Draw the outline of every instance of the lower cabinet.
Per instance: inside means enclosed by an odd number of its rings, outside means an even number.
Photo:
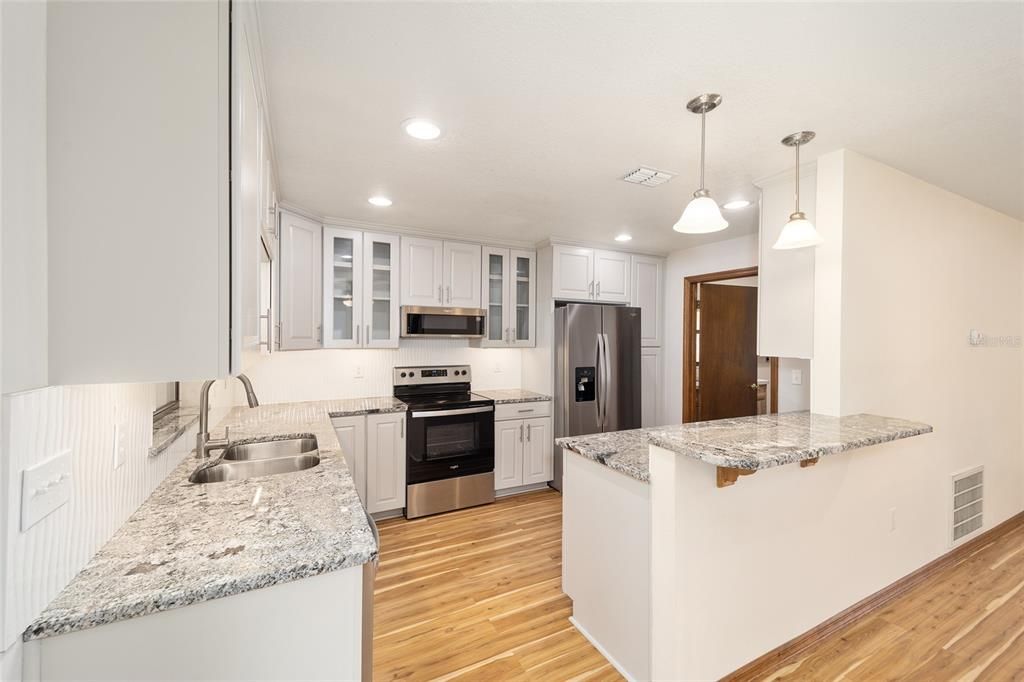
[[[530,419],[516,419],[495,421],[495,489],[499,490],[537,483],[543,483],[553,479],[553,455],[552,422],[550,417],[539,417]]]
[[[361,500],[369,513],[385,512],[403,508],[405,504],[406,484],[406,412],[347,417],[337,417],[332,420],[342,451],[353,477]]]

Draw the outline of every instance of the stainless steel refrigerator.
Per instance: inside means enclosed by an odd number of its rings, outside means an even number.
[[[559,437],[632,429],[641,427],[641,372],[640,309],[635,307],[585,304],[570,304],[555,310],[554,434]],[[555,450],[553,487],[562,490],[562,453]]]

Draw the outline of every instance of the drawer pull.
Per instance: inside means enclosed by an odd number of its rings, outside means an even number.
[[[520,409],[519,408],[518,413],[522,414],[523,413],[530,413],[534,412],[534,408],[530,408],[528,409]]]

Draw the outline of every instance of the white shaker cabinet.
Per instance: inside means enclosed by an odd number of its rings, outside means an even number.
[[[281,322],[280,341],[282,350],[293,350],[317,348],[321,346],[322,318],[321,297],[323,264],[321,259],[322,249],[322,228],[321,224],[287,211],[280,211],[281,236],[279,276],[280,280],[280,318]]]
[[[496,490],[511,488],[523,485],[523,449],[524,429],[522,420],[495,421],[495,468],[494,477]]]
[[[481,246],[477,244],[443,241],[443,269],[442,278],[444,286],[442,305],[461,308],[480,308],[481,298]]]
[[[631,287],[631,254],[555,244],[552,248],[552,297],[557,300],[576,300],[613,303],[629,303]]]
[[[365,506],[367,502],[366,442],[366,418],[363,414],[357,416],[332,418],[332,424],[340,444],[342,453],[353,478],[360,499]]]
[[[620,303],[630,303],[630,277],[631,255],[620,252],[597,250],[594,255],[594,299],[601,302]]]
[[[553,442],[552,421],[550,417],[524,420],[525,430],[525,437],[523,453],[523,484],[545,483],[553,479]]]
[[[663,321],[662,316],[663,281],[664,259],[658,257],[634,255],[632,259],[632,272],[631,305],[641,309],[641,346],[661,346]]]
[[[404,508],[406,499],[406,413],[371,414],[366,416],[366,498],[365,505],[370,513],[389,511]]]
[[[443,306],[444,242],[440,240],[402,236],[401,241],[401,305],[410,306]]]
[[[482,347],[532,347],[536,345],[536,252],[490,247],[482,247],[482,285],[481,298],[487,320],[485,337],[476,343]]]
[[[363,236],[361,232],[333,227],[323,227],[323,234],[323,334],[323,347],[346,348],[361,346],[363,298]]]
[[[662,349],[655,347],[643,347],[641,351],[640,373],[641,377],[641,428],[658,426],[661,419],[660,412],[662,381]]]
[[[553,480],[553,441],[552,420],[550,416],[513,419],[500,419],[507,410],[498,410],[495,425],[495,489],[499,490],[546,482]],[[512,405],[526,412],[530,411],[527,406],[532,404]],[[545,404],[542,412],[548,411],[549,406]]]
[[[399,344],[399,236],[366,232],[363,236],[363,286],[364,298],[362,307],[363,331],[360,337],[362,346],[368,348],[397,348]]]

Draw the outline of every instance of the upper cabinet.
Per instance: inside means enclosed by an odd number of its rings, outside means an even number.
[[[536,345],[536,253],[529,251],[489,247],[482,247],[483,282],[481,296],[486,314],[486,336],[478,342],[481,347],[532,347]]]
[[[617,303],[630,303],[630,277],[631,255],[623,253],[562,245],[553,245],[553,298],[557,300],[578,300]]]
[[[321,224],[287,211],[280,211],[280,231],[281,237],[279,265],[280,293],[280,344],[282,350],[295,350],[317,348],[321,346],[322,319],[321,298],[323,276],[322,251],[323,229]]]
[[[445,306],[465,308],[480,308],[481,298],[481,247],[476,244],[412,237],[401,237],[401,305],[416,306]]]
[[[641,345],[647,347],[658,347],[662,345],[662,308],[664,259],[656,257],[633,255],[632,262],[631,305],[641,309]]]
[[[323,285],[323,346],[340,348],[369,347],[382,348],[398,346],[398,258],[399,240],[397,236],[363,232],[335,227],[325,227],[323,231]]]
[[[232,285],[232,250],[246,244],[242,259],[258,258],[253,240],[237,240],[230,215],[229,150],[229,123],[235,98],[230,91],[228,2],[74,3],[49,3],[47,15],[47,109],[48,273],[47,384],[63,384],[184,380],[224,376],[240,368],[243,330],[231,328],[245,292]]]
[[[789,171],[761,183],[758,279],[758,335],[757,352],[759,356],[803,358],[808,359],[813,356],[813,328],[815,248],[777,250],[772,247],[793,210],[793,172]],[[816,166],[811,164],[801,168],[801,209],[810,221],[815,222],[816,186]]]

